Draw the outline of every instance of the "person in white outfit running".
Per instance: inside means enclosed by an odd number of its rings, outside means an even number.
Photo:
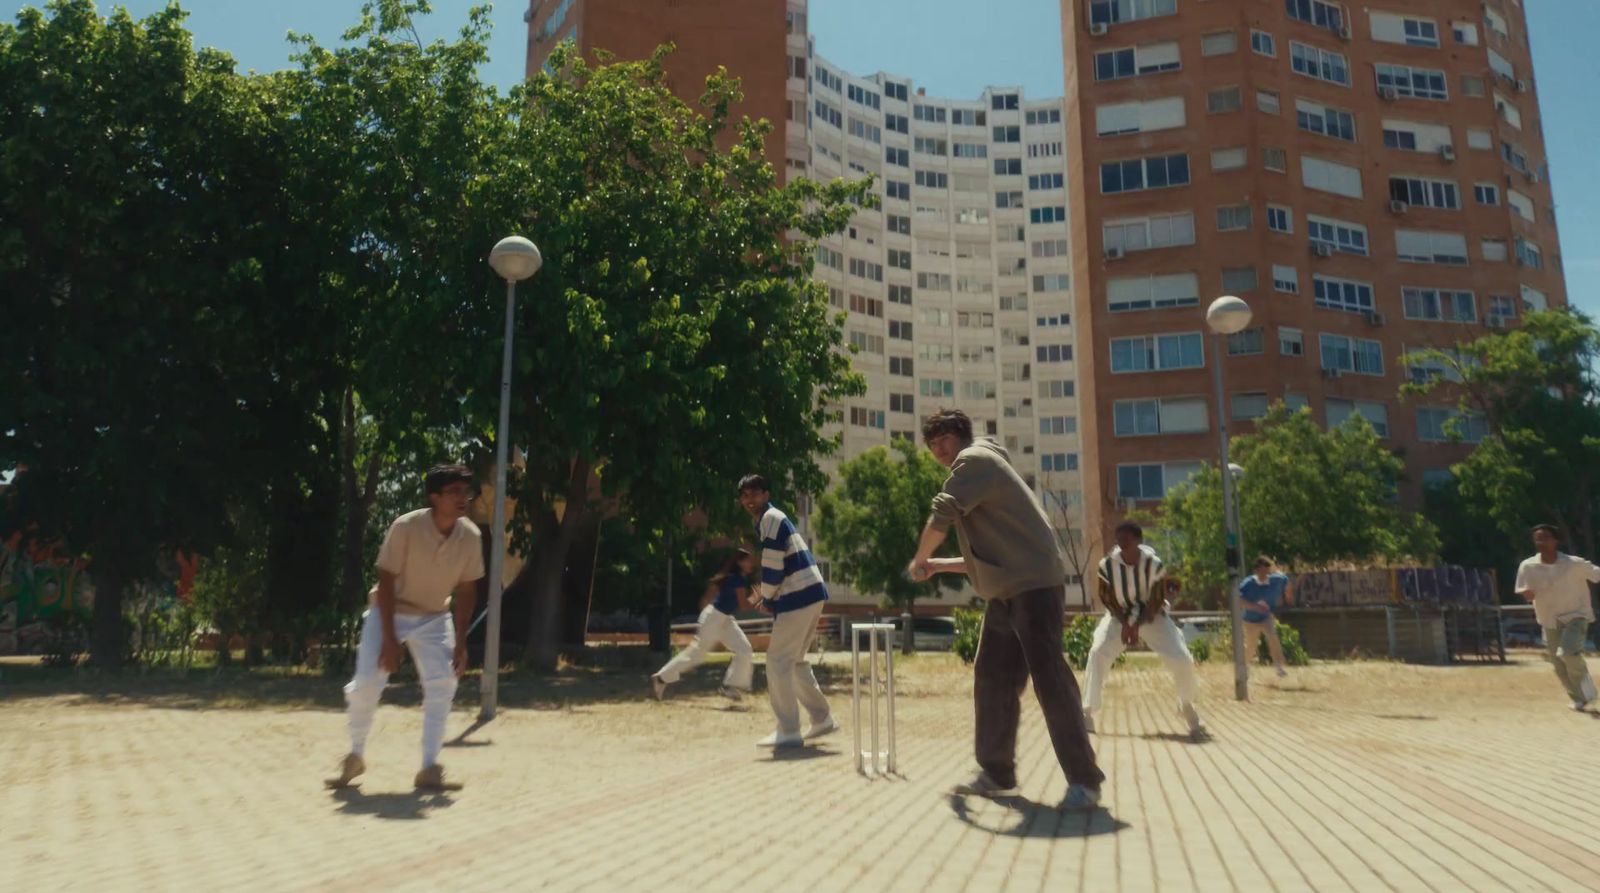
[[[377,557],[378,581],[364,616],[354,675],[344,688],[351,745],[338,777],[327,779],[328,788],[344,788],[365,771],[364,748],[387,677],[399,667],[405,648],[410,650],[423,690],[422,761],[414,783],[421,790],[457,790],[461,785],[446,781],[438,759],[458,679],[468,665],[466,640],[455,633],[470,624],[479,582],[485,575],[480,529],[465,517],[473,492],[472,470],[462,465],[442,465],[431,468],[424,480],[429,507],[406,513],[390,524]]]
[[[1098,564],[1099,596],[1106,610],[1094,634],[1086,672],[1085,724],[1089,731],[1094,731],[1094,715],[1101,707],[1104,682],[1115,660],[1127,648],[1142,640],[1166,665],[1176,684],[1179,711],[1192,737],[1199,738],[1205,731],[1194,704],[1199,688],[1194,663],[1182,634],[1165,609],[1167,598],[1179,592],[1179,581],[1166,577],[1166,569],[1154,549],[1142,543],[1142,527],[1128,520],[1115,528],[1116,547]]]
[[[1531,531],[1537,553],[1520,564],[1514,586],[1515,593],[1533,604],[1537,621],[1542,629],[1547,657],[1571,702],[1572,709],[1583,712],[1596,698],[1596,688],[1584,658],[1588,630],[1595,617],[1589,584],[1600,582],[1600,567],[1588,560],[1561,552],[1559,529],[1551,524],[1540,524]]]
[[[761,542],[760,609],[774,615],[766,662],[768,695],[776,722],[776,731],[757,742],[762,747],[793,747],[839,729],[807,659],[828,594],[825,582],[807,545],[787,515],[770,502],[770,490],[765,477],[751,473],[739,482],[739,502],[755,521]],[[801,706],[809,714],[810,726],[801,734],[799,714]]]
[[[720,645],[726,647],[734,656],[724,676],[720,693],[733,701],[741,701],[743,694],[751,689],[753,674],[753,652],[750,642],[735,620],[735,614],[749,599],[748,579],[758,569],[753,551],[740,547],[728,560],[709,584],[699,616],[697,633],[689,646],[675,656],[651,678],[654,695],[659,700],[663,698],[668,685],[678,682],[682,674],[703,662]]]

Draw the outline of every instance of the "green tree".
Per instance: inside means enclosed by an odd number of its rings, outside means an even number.
[[[124,656],[123,595],[127,588],[159,578],[158,558],[179,548],[205,553],[227,537],[230,499],[261,476],[274,419],[272,373],[258,360],[274,341],[274,295],[262,278],[258,247],[274,238],[269,213],[281,177],[270,159],[267,96],[257,83],[236,74],[228,56],[193,48],[175,6],[137,22],[121,9],[102,19],[88,0],[54,0],[47,12],[24,8],[14,25],[0,25],[0,281],[5,281],[0,347],[0,471],[17,473],[0,513],[0,527],[63,541],[88,558],[96,591],[91,652],[97,666],[116,666]]]
[[[1519,328],[1462,343],[1453,351],[1425,350],[1420,357],[1444,367],[1446,373],[1405,389],[1411,395],[1446,394],[1460,413],[1447,427],[1453,437],[1481,440],[1464,461],[1452,467],[1454,479],[1433,495],[1440,507],[1456,512],[1446,526],[1448,549],[1458,552],[1487,548],[1502,566],[1527,549],[1529,526],[1543,521],[1560,525],[1572,550],[1592,557],[1598,545],[1594,505],[1600,494],[1600,385],[1594,366],[1600,355],[1600,333],[1588,317],[1571,309],[1528,313]]]
[[[1316,425],[1308,410],[1290,411],[1281,404],[1274,405],[1253,434],[1234,437],[1230,444],[1231,459],[1246,470],[1238,486],[1244,543],[1250,553],[1264,552],[1290,568],[1305,569],[1339,563],[1381,563],[1430,559],[1438,550],[1436,531],[1422,516],[1402,510],[1395,499],[1395,487],[1403,472],[1403,462],[1383,446],[1365,419],[1355,418],[1328,432]],[[1220,597],[1227,584],[1224,562],[1220,474],[1213,465],[1169,493],[1152,519],[1162,530],[1162,547],[1188,592]]]
[[[904,571],[916,552],[919,536],[928,517],[933,497],[940,491],[949,472],[913,442],[897,437],[889,448],[875,447],[839,465],[835,486],[819,498],[815,524],[818,547],[831,561],[832,577],[865,593],[881,596],[885,607],[911,612],[917,597],[937,593],[940,587],[958,589],[962,580],[954,575],[938,574],[929,582],[913,582]],[[906,636],[902,644],[907,651],[913,648],[912,636]]]
[[[628,515],[641,533],[671,535],[690,510],[702,507],[723,524],[733,522],[732,484],[744,472],[760,469],[780,491],[819,492],[825,479],[814,459],[837,445],[820,431],[842,397],[861,392],[822,286],[810,278],[811,240],[843,228],[857,204],[871,201],[867,181],[821,185],[802,179],[784,186],[762,152],[769,123],[740,122],[733,146],[719,150],[716,138],[729,126],[728,109],[740,96],[738,82],[720,73],[709,78],[698,109],[676,98],[666,84],[661,51],[648,61],[591,66],[565,47],[553,55],[550,70],[513,89],[505,114],[511,132],[473,198],[500,232],[523,231],[542,247],[546,266],[523,287],[512,428],[527,448],[527,469],[509,483],[517,504],[512,540],[530,559],[518,581],[534,602],[526,656],[535,666],[553,666],[559,644],[561,578],[573,543],[604,500]],[[498,394],[491,388],[469,391],[464,407],[480,442],[490,441]],[[482,355],[476,380],[494,381],[499,357]],[[486,325],[497,319],[492,299],[475,304]]]

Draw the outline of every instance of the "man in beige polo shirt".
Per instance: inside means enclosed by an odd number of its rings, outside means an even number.
[[[446,782],[438,759],[458,678],[466,669],[468,658],[465,636],[458,638],[455,630],[468,628],[476,598],[477,582],[485,575],[480,531],[465,515],[472,496],[472,471],[461,464],[432,467],[424,480],[429,507],[402,515],[389,526],[377,558],[378,582],[364,617],[354,676],[344,688],[351,745],[338,777],[327,780],[329,788],[344,788],[365,771],[364,747],[386,680],[402,661],[402,646],[410,650],[423,690],[422,767],[415,779],[415,787],[426,790],[456,790],[461,785]]]

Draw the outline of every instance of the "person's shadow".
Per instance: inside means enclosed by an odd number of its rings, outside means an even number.
[[[370,815],[381,819],[404,820],[415,820],[426,819],[432,811],[450,807],[455,801],[446,793],[437,793],[418,791],[366,794],[356,785],[332,791],[331,798],[340,803],[339,812],[348,815]]]
[[[1006,812],[993,822],[972,811],[966,795],[951,793],[948,797],[950,807],[957,819],[971,827],[997,835],[1027,838],[1083,838],[1117,833],[1132,825],[1115,818],[1103,807],[1081,812],[1064,812],[1054,805],[1038,804],[1022,796],[994,797],[992,802],[1006,807]]]

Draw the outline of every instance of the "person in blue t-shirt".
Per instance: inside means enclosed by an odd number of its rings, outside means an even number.
[[[660,701],[669,684],[679,681],[681,674],[702,662],[720,643],[733,653],[733,657],[719,692],[730,700],[738,701],[751,689],[753,676],[753,649],[748,639],[733,618],[749,598],[748,578],[757,572],[757,561],[752,550],[741,546],[727,561],[719,573],[710,581],[703,600],[697,633],[690,645],[674,657],[651,678],[654,695]]]
[[[1280,604],[1292,604],[1292,585],[1287,575],[1275,571],[1272,559],[1262,554],[1255,560],[1252,575],[1246,578],[1240,586],[1238,593],[1243,609],[1245,655],[1253,654],[1257,648],[1258,637],[1265,637],[1279,678],[1287,675],[1283,650],[1276,628],[1275,613]]]

